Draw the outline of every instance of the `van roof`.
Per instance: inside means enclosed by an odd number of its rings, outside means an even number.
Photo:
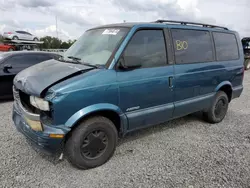
[[[171,26],[176,26],[176,25],[181,28],[189,28],[187,27],[194,28],[202,28],[212,30],[219,30],[230,31],[228,28],[221,26],[214,25],[201,23],[191,22],[183,21],[165,20],[157,20],[153,22],[129,22],[112,24],[104,25],[93,28],[92,29],[100,28],[117,27],[126,27],[131,28],[135,26],[146,26],[144,25],[151,26],[155,26],[159,27],[159,25],[166,26],[166,25]]]

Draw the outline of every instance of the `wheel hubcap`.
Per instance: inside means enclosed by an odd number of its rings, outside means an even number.
[[[96,158],[103,154],[105,150],[106,149],[108,144],[108,140],[107,136],[105,132],[100,130],[95,130],[90,133],[85,137],[81,147],[81,151],[83,156],[87,158],[92,159]]]
[[[217,103],[215,109],[215,115],[217,118],[221,118],[225,115],[227,108],[226,101],[224,99],[220,99]]]

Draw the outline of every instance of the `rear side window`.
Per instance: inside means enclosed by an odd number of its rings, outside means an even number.
[[[210,34],[208,31],[193,30],[175,29],[171,29],[174,46],[175,56],[176,63],[179,64],[190,63],[207,62],[212,61],[214,60],[213,51],[213,46]]]
[[[214,42],[215,40],[215,46],[217,58],[218,61],[235,60],[239,58],[239,55],[237,42],[236,38],[234,34],[217,32],[213,32]]]
[[[126,64],[132,63],[132,61],[138,61],[142,64],[142,68],[165,66],[167,64],[165,43],[163,31],[161,30],[138,30],[132,38],[124,52],[124,56]]]

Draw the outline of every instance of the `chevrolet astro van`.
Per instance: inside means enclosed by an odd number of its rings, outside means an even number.
[[[82,169],[97,167],[108,161],[114,153],[117,143],[117,139],[132,131],[158,124],[199,111],[203,112],[205,119],[210,123],[219,123],[226,115],[230,101],[240,96],[243,89],[244,63],[244,56],[241,42],[238,33],[223,27],[205,24],[164,20],[160,20],[149,23],[126,23],[106,25],[87,30],[65,53],[59,60],[48,60],[28,68],[19,73],[14,79],[13,94],[14,92],[13,120],[17,130],[22,133],[36,146],[51,153],[64,153],[67,159],[75,166]]]

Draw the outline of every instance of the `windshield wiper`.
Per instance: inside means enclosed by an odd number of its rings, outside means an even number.
[[[70,59],[71,59],[75,62],[79,64],[81,64],[80,60],[82,59],[77,57],[71,56],[66,57]]]
[[[84,62],[82,64],[90,67],[97,68],[95,69],[99,68],[99,66],[88,63]]]
[[[86,62],[80,62],[81,58],[76,57],[72,56],[68,56],[67,58],[71,59],[80,64],[88,66],[93,68],[97,68],[96,69],[100,67],[98,65],[94,65]]]

